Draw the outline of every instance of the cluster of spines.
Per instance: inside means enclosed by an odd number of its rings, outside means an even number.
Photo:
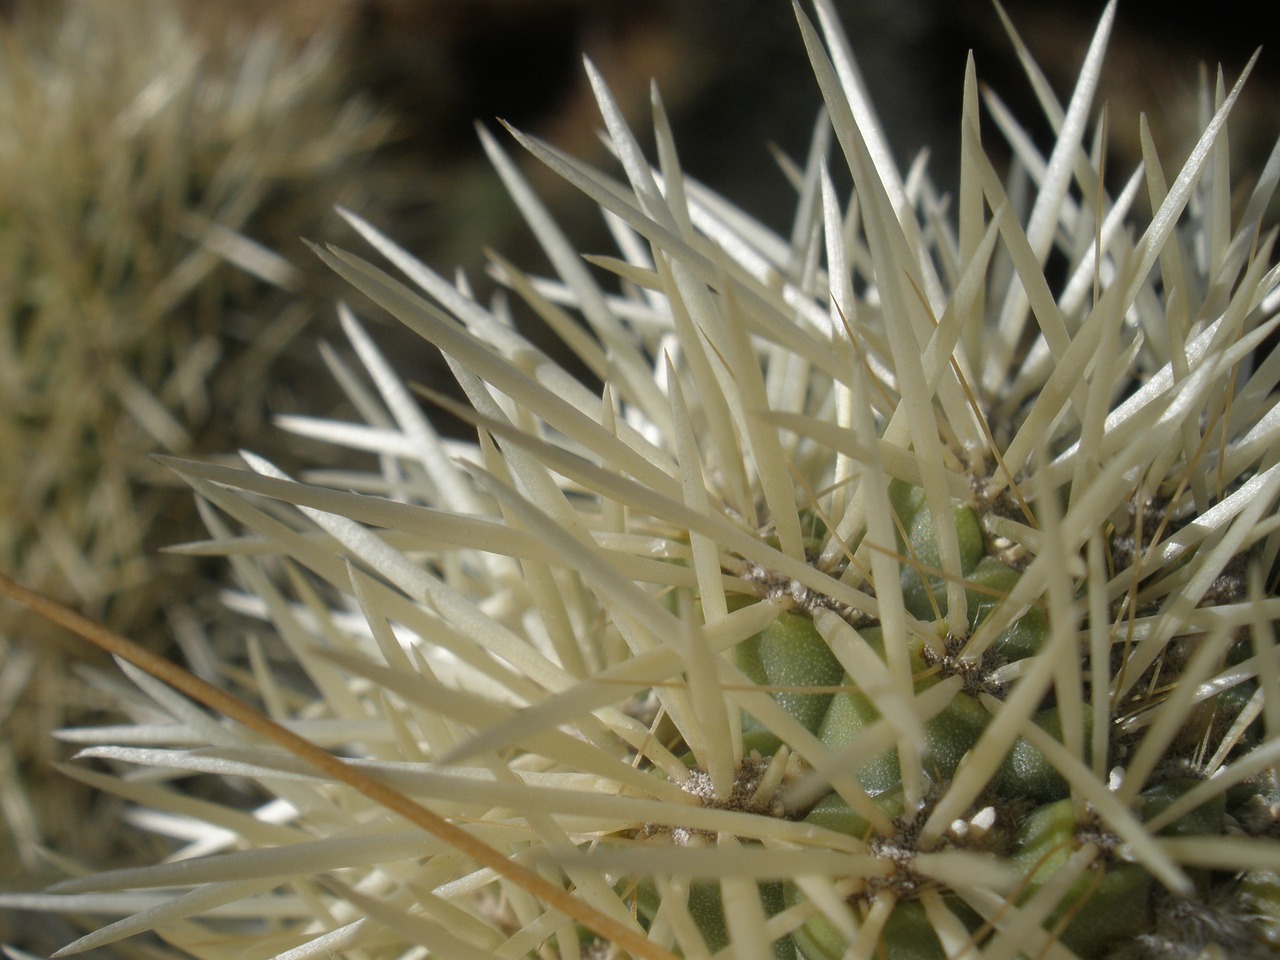
[[[1028,64],[1059,141],[1048,158],[1014,136],[1015,155],[1039,188],[1024,216],[980,150],[977,84],[968,72],[957,233],[951,233],[919,168],[905,181],[891,165],[830,3],[816,4],[829,48],[800,17],[834,133],[854,174],[855,198],[842,204],[826,172],[826,126],[803,170],[794,243],[779,240],[683,176],[657,103],[658,170],[651,169],[597,75],[592,75],[627,186],[524,136],[521,142],[602,204],[625,257],[594,261],[621,277],[620,294],[603,292],[490,136],[484,143],[561,276],[538,281],[501,262],[495,270],[608,384],[598,396],[521,337],[500,300],[490,307],[422,265],[354,216],[349,219],[418,289],[339,249],[319,252],[336,271],[443,351],[471,406],[436,398],[479,428],[475,446],[440,439],[352,316],[343,319],[373,389],[333,360],[369,426],[290,418],[289,428],[384,455],[379,474],[294,481],[257,456],[247,469],[176,463],[204,500],[254,533],[243,539],[212,509],[209,552],[225,553],[317,686],[331,741],[376,743],[376,769],[519,860],[535,862],[583,903],[649,939],[637,956],[703,955],[723,944],[737,956],[924,950],[990,958],[1118,950],[1126,931],[1099,929],[1097,885],[1110,883],[1152,917],[1141,936],[1167,936],[1170,896],[1204,916],[1251,915],[1275,897],[1272,805],[1279,703],[1266,576],[1276,565],[1277,419],[1262,404],[1280,375],[1275,353],[1249,366],[1276,322],[1269,248],[1235,242],[1256,230],[1258,203],[1233,230],[1224,197],[1226,91],[1198,145],[1171,185],[1153,154],[1112,202],[1082,141],[1112,12],[1106,12],[1071,102],[1063,109]],[[387,903],[338,887],[329,905],[343,925],[323,945],[345,950],[390,929],[442,944],[448,917],[473,951],[580,953],[582,934],[544,901],[447,850],[432,849],[362,876]],[[254,777],[292,799],[298,824],[380,830],[343,819],[330,784],[279,780],[298,771],[278,753],[232,743],[216,755],[96,746],[95,757]],[[1220,738],[1183,754],[1181,736],[1228,683],[1257,685]],[[183,864],[183,881],[218,895],[216,876],[249,882],[252,858],[231,852],[213,864]],[[1158,212],[1135,244],[1119,228],[1143,182]],[[67,890],[173,881],[180,872],[158,868],[72,883]],[[1205,250],[1183,256],[1174,230],[1193,196]],[[1068,256],[1070,281],[1055,297],[1042,270],[1055,244]],[[295,605],[252,560],[283,554]],[[298,851],[308,870],[338,869],[338,844]],[[288,705],[260,657],[254,678],[274,710]],[[1244,556],[1245,593],[1218,588]],[[308,577],[351,599],[330,610]],[[121,921],[110,936],[147,928],[156,914]],[[1268,195],[1280,170],[1268,169],[1253,197]],[[1125,523],[1155,503],[1162,521]],[[579,309],[591,335],[573,327],[565,305]],[[503,895],[464,900],[496,882]]]

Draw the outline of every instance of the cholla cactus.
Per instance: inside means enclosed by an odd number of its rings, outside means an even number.
[[[1273,158],[1240,213],[1232,212],[1225,122],[1240,86],[1218,88],[1203,136],[1172,182],[1151,147],[1116,197],[1106,192],[1086,130],[1113,9],[1105,13],[1069,103],[1062,107],[1022,51],[1057,142],[1046,158],[995,101],[990,105],[1015,154],[1009,190],[982,151],[973,68],[964,77],[963,153],[953,219],[921,168],[896,170],[829,2],[816,2],[822,35],[798,16],[826,107],[806,163],[791,170],[799,200],[791,237],[779,238],[684,175],[656,96],[657,169],[646,160],[598,76],[592,79],[624,182],[518,134],[520,143],[601,204],[623,256],[589,258],[614,284],[582,264],[493,137],[483,143],[559,274],[540,280],[495,257],[494,275],[556,331],[602,386],[582,383],[520,336],[503,296],[485,305],[349,214],[350,222],[409,282],[336,248],[318,252],[333,269],[444,353],[468,404],[424,391],[479,429],[475,444],[440,437],[350,312],[342,320],[365,374],[328,354],[364,424],[289,417],[284,427],[377,456],[376,471],[289,477],[255,454],[241,467],[174,462],[202,498],[213,540],[188,549],[229,556],[245,590],[233,602],[268,619],[315,694],[254,641],[247,671],[227,669],[279,722],[352,760],[339,779],[210,717],[140,673],[130,726],[69,732],[89,756],[162,776],[70,772],[139,804],[138,820],[190,841],[163,865],[91,875],[11,904],[129,914],[67,948],[69,954],[150,929],[198,957],[438,957],[1003,958],[1272,956],[1277,948],[1280,673],[1274,639],[1280,423],[1269,397],[1280,373],[1280,353],[1268,349],[1280,296],[1259,222],[1280,170]],[[264,798],[250,814],[189,798],[167,782],[200,772],[256,782]],[[394,792],[426,807],[424,833],[365,798]],[[854,190],[840,197],[827,172],[833,134]],[[1060,290],[1044,274],[1051,256],[1067,266]],[[1132,208],[1144,191],[1156,213],[1142,223]]]
[[[0,494],[0,568],[130,632],[159,634],[160,609],[186,601],[194,564],[158,561],[153,546],[200,529],[184,490],[147,456],[155,450],[177,453],[263,431],[268,380],[260,375],[308,317],[293,294],[267,290],[266,283],[296,289],[302,271],[248,237],[273,246],[319,228],[335,199],[352,196],[350,177],[359,161],[386,136],[388,126],[344,87],[335,42],[319,40],[297,50],[277,34],[221,39],[194,31],[173,2],[136,2],[123,9],[89,0],[9,4],[0,24]],[[52,731],[94,696],[68,672],[65,651],[43,631],[29,644],[16,644],[17,620],[0,610],[0,650],[5,692],[0,698],[0,881],[39,865],[38,843],[94,848],[96,836],[83,830],[85,792],[69,791],[63,779],[47,787]],[[242,321],[254,334],[237,343]]]
[[[25,6],[2,28],[6,52],[0,62],[0,188],[5,344],[0,356],[0,445],[11,453],[0,471],[0,555],[6,567],[101,614],[109,602],[147,607],[145,615],[111,611],[112,622],[132,626],[154,614],[150,604],[124,592],[154,575],[142,544],[155,516],[167,507],[146,452],[186,452],[226,394],[244,395],[297,320],[277,322],[249,350],[238,350],[227,335],[226,311],[263,294],[261,282],[296,288],[300,270],[259,243],[283,243],[300,229],[316,229],[330,202],[352,192],[343,188],[355,160],[386,137],[386,124],[343,91],[334,42],[319,41],[300,51],[272,32],[220,41],[193,31],[173,4],[142,2],[123,17],[96,4],[75,1]],[[259,419],[260,391],[233,416],[242,432]],[[264,238],[263,207],[270,205],[279,232]],[[235,390],[223,386],[217,373],[237,363]],[[224,269],[229,260],[246,272]]]

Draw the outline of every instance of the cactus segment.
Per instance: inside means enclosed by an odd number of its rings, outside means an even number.
[[[1111,859],[1105,850],[1073,885],[1046,922],[1046,928],[1057,930],[1062,941],[1082,956],[1096,956],[1101,947],[1109,942],[1141,933],[1151,922],[1150,897],[1152,878],[1140,865]],[[1083,844],[1075,803],[1068,798],[1039,807],[1022,821],[1013,860],[1026,870],[1028,879],[1023,901],[1029,900]]]

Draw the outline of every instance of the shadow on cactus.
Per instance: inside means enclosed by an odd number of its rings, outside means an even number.
[[[618,181],[517,132],[521,144],[601,204],[622,255],[581,262],[493,137],[480,135],[558,275],[536,278],[495,257],[493,274],[559,335],[604,387],[588,388],[519,335],[503,295],[483,304],[350,214],[349,221],[408,283],[341,249],[317,251],[333,269],[443,352],[469,404],[423,392],[478,428],[475,444],[440,437],[352,314],[342,319],[364,373],[329,355],[365,424],[288,417],[283,427],[378,456],[370,473],[288,477],[254,454],[243,468],[173,461],[201,498],[213,539],[186,549],[228,556],[245,590],[233,602],[266,618],[316,691],[302,696],[252,643],[248,670],[226,671],[266,712],[452,823],[570,898],[558,904],[256,740],[209,718],[143,676],[132,726],[67,733],[119,773],[70,772],[133,799],[157,827],[191,839],[166,865],[76,878],[25,905],[130,914],[67,948],[81,951],[149,928],[198,957],[303,956],[874,958],[1265,957],[1278,949],[1280,660],[1274,641],[1280,422],[1272,398],[1280,367],[1274,343],[1280,280],[1260,221],[1280,173],[1279,151],[1247,194],[1229,184],[1226,121],[1240,84],[1213,92],[1202,138],[1171,180],[1153,146],[1114,196],[1103,186],[1091,103],[1114,11],[1105,12],[1069,102],[1060,104],[1017,44],[1057,141],[1044,156],[993,98],[986,105],[1014,152],[1003,180],[980,145],[978,82],[966,72],[960,184],[947,203],[917,164],[904,178],[894,166],[830,3],[816,3],[820,32],[798,15],[825,105],[807,160],[787,169],[799,198],[790,237],[776,236],[684,175],[655,94],[656,168],[644,156],[596,73],[590,74],[624,178]],[[192,802],[169,783],[201,772],[248,779],[264,797],[250,814]],[[852,172],[853,192],[842,197],[827,170],[838,161]],[[604,919],[630,932],[627,946],[596,937]],[[1060,285],[1045,278],[1050,257],[1068,266]]]

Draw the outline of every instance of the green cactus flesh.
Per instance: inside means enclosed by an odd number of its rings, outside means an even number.
[[[1017,737],[981,797],[989,812],[983,838],[974,847],[1012,864],[1020,878],[1010,899],[1026,905],[1075,853],[1091,843],[1092,861],[1049,912],[1042,926],[1081,958],[1131,956],[1120,947],[1154,928],[1153,910],[1168,898],[1145,867],[1129,859],[1119,841],[1101,829],[1055,765],[1024,737]],[[881,717],[872,699],[847,672],[804,609],[793,609],[736,647],[736,663],[750,680],[767,688],[775,702],[832,751],[851,744]],[[1001,685],[989,677],[999,667],[1037,655],[1047,640],[1049,620],[1043,608],[1034,604],[1003,630],[948,704],[924,724],[924,749],[913,759],[936,796],[997,715],[981,696],[1000,698]],[[906,610],[941,636],[949,603],[932,518],[920,489],[894,482],[889,499],[900,529],[901,584]],[[915,891],[920,878],[870,882],[848,899],[850,908],[865,915],[878,890],[892,890],[893,906],[880,932],[877,956],[898,960],[943,960],[948,954]],[[959,545],[970,631],[977,629],[1017,584],[1022,572],[990,553],[977,510],[955,503],[950,514]],[[1280,929],[1280,886],[1275,872],[1254,870],[1235,881],[1205,869],[1194,876],[1201,896],[1229,894],[1259,932]],[[914,822],[904,807],[901,760],[896,747],[857,765],[853,775],[877,808],[909,836]],[[1222,834],[1232,809],[1267,802],[1261,786],[1250,782],[1216,795],[1157,831],[1162,837]],[[772,944],[774,957],[804,960],[838,960],[849,947],[845,933],[820,911]],[[835,791],[784,815],[876,845],[875,827]],[[691,886],[686,906],[712,953],[728,943],[718,883],[696,880]],[[1153,820],[1200,781],[1178,772],[1176,765],[1145,788],[1132,806],[1142,820]],[[957,658],[943,663],[918,636],[906,640],[917,696],[955,673]],[[781,749],[782,740],[744,710],[742,717],[744,752],[761,760]],[[806,901],[799,884],[761,882],[761,900],[768,917]],[[992,934],[991,926],[961,898],[940,889],[946,908],[962,921],[976,945]],[[1030,720],[1060,744],[1064,741],[1060,708],[1048,701]],[[1252,695],[1252,683],[1228,689],[1215,708],[1234,717]],[[635,898],[640,916],[652,921],[661,901],[650,881],[641,881]],[[860,626],[860,637],[885,661],[884,631],[875,623]],[[1081,716],[1084,761],[1090,761],[1092,714]],[[739,609],[757,601],[756,597],[729,596],[729,609]],[[1237,660],[1248,654],[1232,648]]]

